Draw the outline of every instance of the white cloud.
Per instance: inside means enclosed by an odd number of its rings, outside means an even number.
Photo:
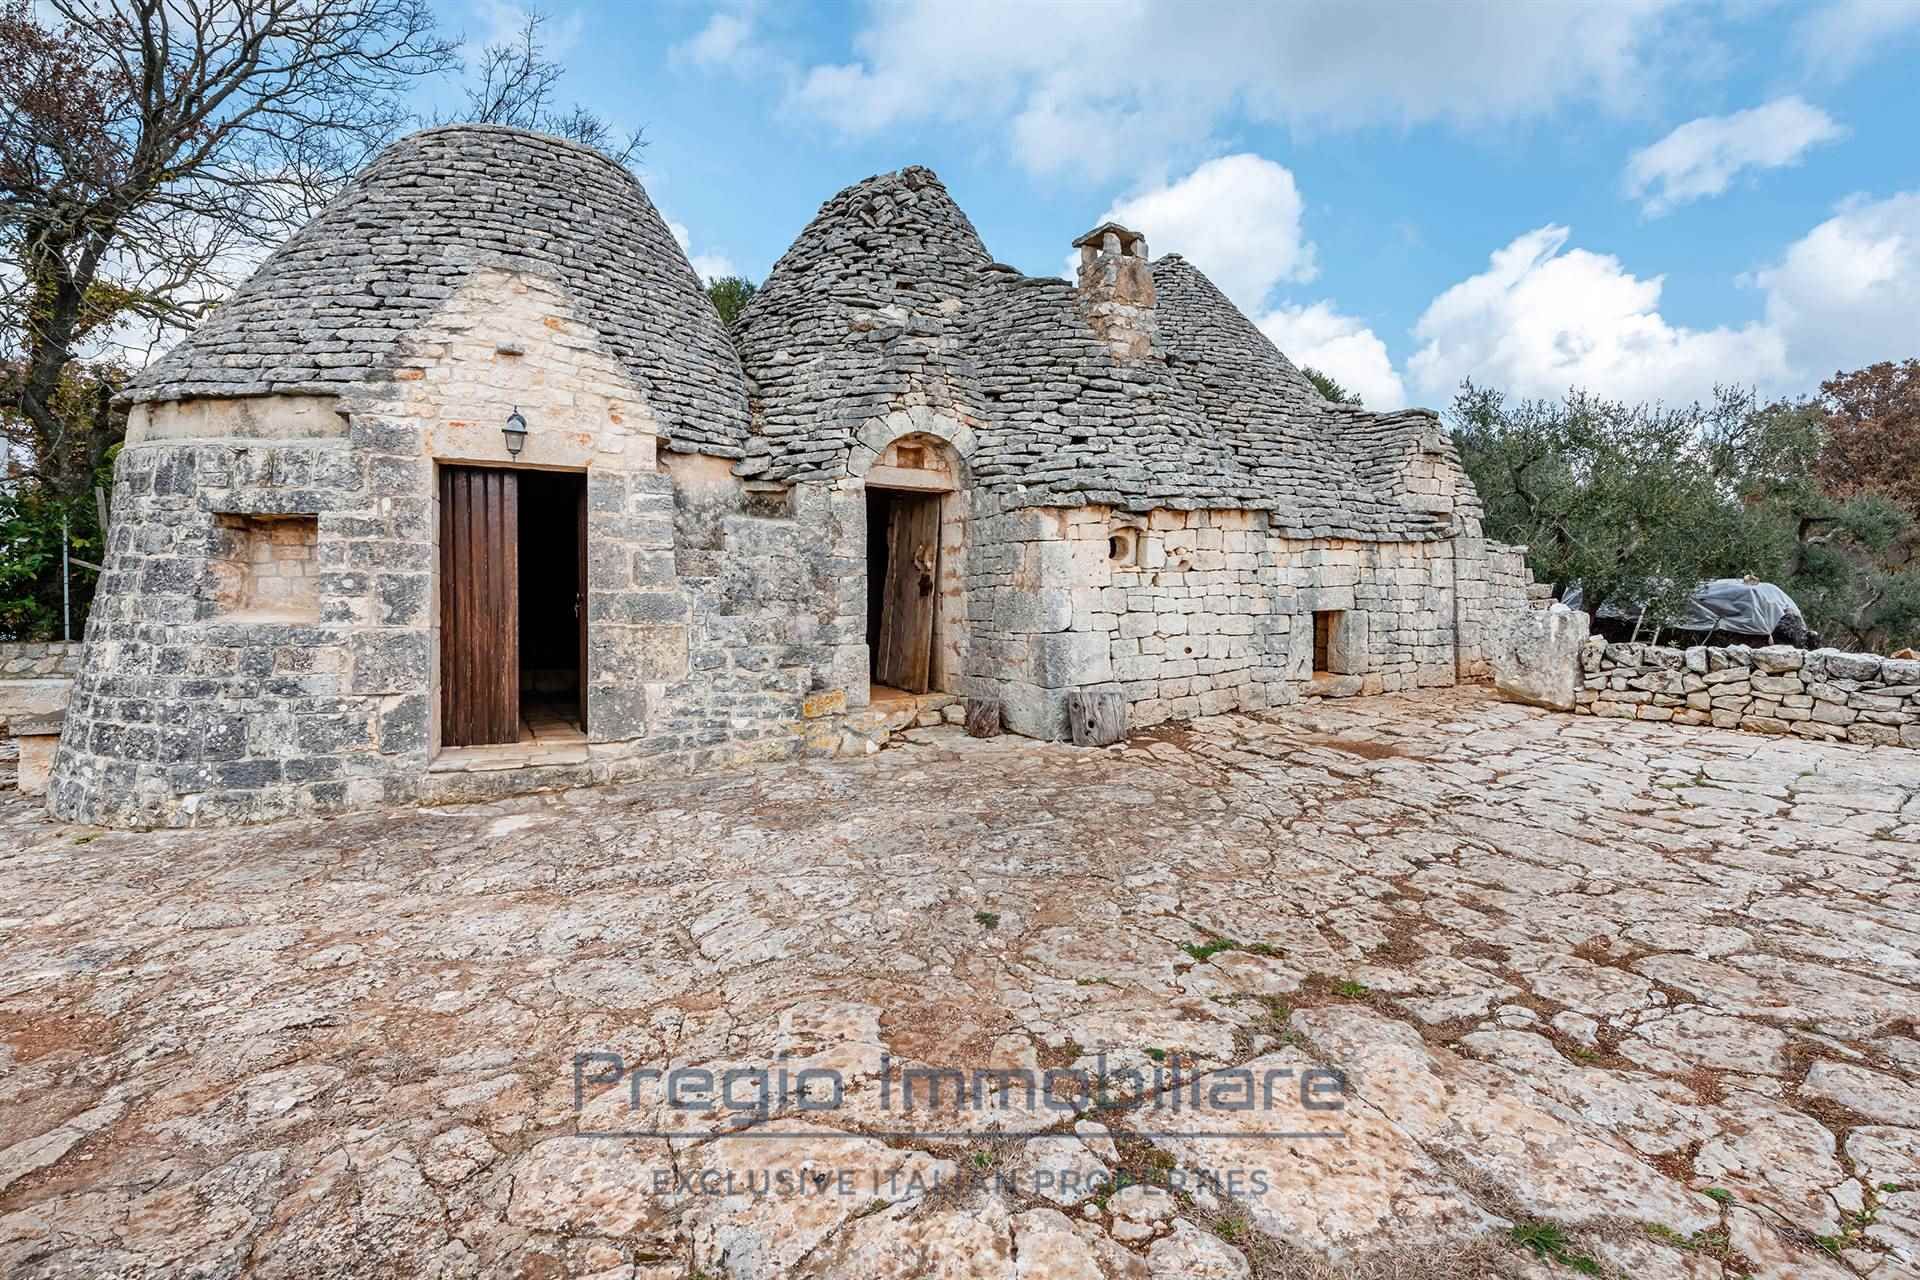
[[[734,262],[724,253],[696,253],[692,251],[690,231],[684,223],[669,219],[667,223],[668,229],[689,259],[691,265],[703,282],[709,283],[718,278],[740,274]]]
[[[1835,371],[1912,355],[1920,346],[1920,191],[1907,191],[1876,201],[1856,198],[1787,247],[1777,262],[1740,280],[1764,294],[1764,317],[1745,326],[1692,329],[1671,323],[1659,312],[1662,278],[1637,278],[1614,257],[1568,247],[1569,229],[1552,225],[1526,233],[1492,255],[1489,268],[1441,293],[1429,306],[1413,330],[1422,345],[1406,365],[1418,394],[1434,404],[1448,398],[1465,376],[1519,395],[1557,397],[1576,385],[1617,399],[1683,401],[1707,396],[1716,383],[1756,385],[1765,394],[1804,393]]]
[[[1206,141],[1217,119],[1234,110],[1259,123],[1406,126],[1433,120],[1477,124],[1533,116],[1573,102],[1636,111],[1661,84],[1657,59],[1680,55],[1659,39],[1674,0],[1483,0],[1470,4],[1412,6],[1401,0],[1235,0],[1202,6],[1178,0],[1130,0],[1098,7],[1029,4],[1022,0],[905,0],[869,6],[849,61],[814,65],[801,75],[792,103],[852,135],[868,135],[913,119],[1005,121],[1017,159],[1036,172],[1076,170],[1095,178],[1153,173],[1168,159]],[[1687,56],[1707,56],[1695,38]]]
[[[1337,313],[1332,304],[1323,301],[1304,306],[1282,306],[1258,318],[1257,325],[1296,365],[1310,366],[1330,376],[1361,398],[1368,409],[1385,410],[1404,407],[1407,402],[1405,388],[1383,342],[1359,319]]]
[[[723,254],[695,254],[690,258],[691,264],[704,283],[710,283],[717,279],[740,274],[732,259]]]
[[[714,14],[703,28],[690,40],[674,46],[670,51],[670,58],[705,69],[723,67],[734,63],[747,53],[753,25],[745,16],[736,13],[720,12]]]
[[[1808,64],[1814,69],[1834,78],[1843,75],[1894,43],[1920,29],[1920,0],[1833,0],[1805,15],[1798,24],[1795,43]]]
[[[1430,402],[1446,400],[1465,377],[1523,396],[1557,397],[1576,386],[1622,400],[1687,400],[1708,395],[1716,382],[1780,385],[1789,369],[1782,333],[1768,323],[1698,330],[1672,324],[1659,313],[1662,278],[1637,279],[1614,257],[1566,247],[1571,232],[1564,226],[1546,226],[1524,234],[1491,255],[1490,268],[1444,291],[1428,306],[1413,330],[1423,345],[1408,362],[1408,375]]]
[[[1787,248],[1779,262],[1754,274],[1751,282],[1765,291],[1767,324],[1783,337],[1800,379],[1811,381],[1879,360],[1908,358],[1920,351],[1920,191],[1909,191],[1878,201],[1853,200]]]
[[[1245,311],[1252,312],[1279,282],[1311,280],[1316,273],[1313,246],[1302,238],[1303,201],[1289,169],[1254,154],[1239,154],[1208,161],[1180,180],[1114,203],[1097,222],[1114,221],[1145,234],[1153,255],[1177,252],[1188,258]]]
[[[1098,221],[1114,221],[1145,234],[1152,254],[1180,253],[1206,274],[1244,313],[1255,316],[1278,285],[1311,281],[1317,274],[1314,246],[1304,238],[1304,202],[1291,171],[1278,163],[1247,152],[1206,161],[1181,179],[1114,203]],[[1296,364],[1312,364],[1360,394],[1371,408],[1403,407],[1406,392],[1382,341],[1358,319],[1339,313],[1329,300],[1300,305],[1280,304],[1260,315],[1256,323]],[[1067,272],[1071,277],[1078,256],[1068,257]]]
[[[1630,157],[1624,178],[1628,196],[1643,200],[1643,211],[1654,217],[1689,201],[1722,194],[1741,171],[1779,168],[1797,163],[1810,148],[1844,137],[1846,130],[1824,111],[1793,95],[1751,109],[1691,120]]]

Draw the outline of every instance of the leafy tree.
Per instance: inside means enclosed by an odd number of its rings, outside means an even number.
[[[1837,490],[1823,480],[1833,454],[1832,409],[1819,400],[1758,403],[1749,391],[1721,388],[1709,404],[1674,408],[1626,405],[1575,391],[1563,401],[1508,401],[1502,394],[1467,383],[1449,411],[1464,463],[1483,499],[1489,535],[1528,546],[1530,568],[1560,591],[1577,579],[1591,610],[1614,598],[1646,603],[1646,623],[1666,626],[1700,580],[1750,574],[1782,585],[1826,642],[1866,649],[1894,648],[1920,634],[1920,576],[1902,571],[1895,561],[1914,521],[1878,489]]]
[[[622,135],[607,120],[577,103],[566,111],[554,107],[554,96],[566,68],[549,56],[541,29],[548,20],[544,13],[529,11],[515,39],[486,45],[479,57],[478,80],[466,88],[467,108],[460,118],[467,122],[509,125],[552,134],[598,149],[623,165],[631,164],[646,146],[641,128]]]
[[[707,285],[707,294],[719,313],[724,325],[730,329],[757,290],[756,283],[739,276],[718,277]]]
[[[1311,366],[1301,366],[1301,372],[1314,386],[1324,399],[1336,404],[1362,405],[1362,398],[1356,393],[1350,392],[1333,377]]]
[[[1714,466],[1739,499],[1763,550],[1756,562],[1771,566],[1765,574],[1792,595],[1810,626],[1827,642],[1863,649],[1885,648],[1895,636],[1912,636],[1919,621],[1906,603],[1908,585],[1889,562],[1892,551],[1907,535],[1913,523],[1909,515],[1878,491],[1839,491],[1822,480],[1822,463],[1830,455],[1832,417],[1816,400],[1781,401],[1755,408],[1707,441]]]
[[[44,641],[63,638],[62,537],[64,525],[70,557],[100,564],[105,544],[92,494],[83,499],[58,496],[41,486],[0,482],[0,640]],[[70,577],[70,617],[73,637],[81,637],[96,583],[95,573],[75,564]]]
[[[1711,464],[1705,442],[1750,411],[1750,397],[1723,389],[1711,404],[1679,408],[1626,404],[1575,391],[1563,401],[1508,401],[1504,395],[1468,382],[1449,411],[1464,465],[1482,496],[1490,535],[1528,545],[1532,571],[1559,592],[1578,580],[1590,611],[1617,597],[1647,602],[1647,620],[1659,625],[1674,618],[1699,580],[1748,572],[1767,542]]]
[[[1901,363],[1881,362],[1850,373],[1839,373],[1822,383],[1820,405],[1826,415],[1826,442],[1818,461],[1818,476],[1828,491],[1842,497],[1877,490],[1920,521],[1920,359],[1911,358]]]

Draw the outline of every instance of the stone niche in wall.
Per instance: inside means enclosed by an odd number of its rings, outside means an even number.
[[[309,622],[318,621],[317,566],[314,559],[319,523],[316,515],[224,514],[215,515],[215,551],[212,565],[214,598],[218,616],[232,621]]]

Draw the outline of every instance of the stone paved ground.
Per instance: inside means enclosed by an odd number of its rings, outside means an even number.
[[[873,758],[556,797],[483,811],[397,812],[228,832],[114,833],[51,824],[10,791],[0,799],[0,1273],[687,1277],[1160,1277],[1611,1274],[1646,1278],[1920,1276],[1920,754],[1549,716],[1464,691],[1199,722],[1106,753],[938,731]],[[1335,1064],[1349,1074],[1345,1110],[1310,1113],[1284,1088],[1270,1110],[1156,1114],[1137,1106],[1076,1120],[1037,1101],[905,1120],[880,1100],[881,1054],[897,1065],[1091,1067],[1100,1052],[1113,1080],[1187,1058],[1200,1071]],[[629,1065],[831,1067],[845,1083],[841,1106],[753,1122],[662,1107],[657,1084],[585,1087],[575,1116],[573,1054],[614,1051]],[[1186,1135],[1328,1131],[1338,1138]],[[575,1127],[673,1136],[572,1137]]]

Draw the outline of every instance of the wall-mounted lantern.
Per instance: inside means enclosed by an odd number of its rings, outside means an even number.
[[[526,420],[516,406],[503,427],[503,434],[509,455],[517,458],[524,446],[529,429]]]

